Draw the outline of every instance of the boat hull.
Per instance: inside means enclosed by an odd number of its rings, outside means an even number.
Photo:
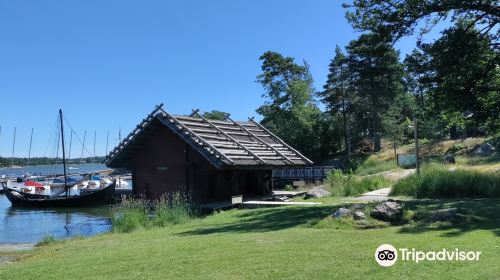
[[[104,188],[81,195],[65,197],[64,196],[54,197],[31,195],[28,196],[15,190],[10,189],[5,186],[3,188],[5,194],[13,206],[17,206],[38,208],[51,207],[64,207],[66,208],[83,207],[100,205],[110,203],[115,190],[116,182],[114,182]]]

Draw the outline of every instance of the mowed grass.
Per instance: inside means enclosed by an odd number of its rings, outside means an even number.
[[[307,207],[289,207],[227,211],[169,227],[135,231],[130,233],[111,233],[91,238],[62,241],[39,247],[30,255],[14,263],[0,266],[0,279],[498,279],[500,275],[499,255],[500,251],[500,200],[432,201],[412,204],[413,209],[424,207],[442,208],[451,207],[467,208],[476,218],[473,223],[426,229],[409,226],[371,229],[337,228],[333,227],[317,228],[314,223],[329,216],[341,203],[336,197],[329,200],[323,198],[324,205]],[[374,259],[374,250],[383,243],[422,250],[439,250],[443,248],[482,251],[481,260],[477,262],[422,262],[418,263],[398,261],[393,267],[384,268],[377,265]]]

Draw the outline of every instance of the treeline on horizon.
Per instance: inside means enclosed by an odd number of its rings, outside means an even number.
[[[58,157],[59,158],[43,157],[34,157],[28,160],[28,158],[18,157],[10,158],[0,157],[0,167],[21,166],[41,165],[45,165],[62,164],[62,158]],[[102,163],[105,158],[104,156],[97,156],[95,157],[75,158],[66,160],[66,164],[73,164],[94,163]]]
[[[381,149],[381,138],[389,140],[395,146],[410,142],[413,136],[413,118],[418,120],[419,137],[437,141],[449,138],[460,138],[476,136],[491,136],[500,139],[500,88],[498,26],[500,15],[494,0],[482,1],[482,5],[475,5],[475,1],[402,1],[356,0],[351,4],[344,4],[347,19],[361,35],[346,46],[337,46],[330,64],[327,80],[322,89],[315,89],[307,61],[298,64],[293,57],[287,57],[270,50],[261,55],[262,71],[256,78],[264,89],[265,103],[256,110],[263,118],[261,123],[304,154],[318,163],[334,158],[342,158],[351,164],[351,155],[376,152]],[[447,17],[452,24],[441,33],[441,37],[430,43],[417,40],[414,51],[402,58],[393,43],[404,36],[415,34],[420,39],[436,23]],[[224,118],[224,113],[219,111],[207,112],[207,117]],[[320,111],[319,103],[324,104],[326,111]],[[422,27],[419,22],[430,23]]]

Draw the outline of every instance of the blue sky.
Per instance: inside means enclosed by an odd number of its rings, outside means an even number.
[[[317,89],[321,88],[326,78],[329,62],[333,55],[335,45],[343,46],[358,36],[346,21],[340,1],[237,1],[233,0],[217,1],[74,1],[30,0],[18,1],[0,0],[0,93],[2,105],[0,112],[0,155],[10,157],[14,127],[17,127],[16,156],[27,156],[30,130],[34,128],[33,154],[37,156],[50,155],[46,151],[58,109],[62,108],[68,120],[82,138],[85,129],[91,138],[86,145],[92,145],[94,131],[97,131],[97,155],[105,154],[106,132],[110,132],[110,147],[116,146],[119,128],[125,136],[157,104],[163,102],[169,112],[188,115],[193,107],[205,110],[216,109],[231,112],[233,119],[243,120],[256,114],[255,109],[263,103],[262,88],[254,81],[260,70],[259,56],[268,49],[309,62]],[[396,45],[403,54],[413,50],[415,38],[405,38]],[[427,38],[436,37],[436,31]]]

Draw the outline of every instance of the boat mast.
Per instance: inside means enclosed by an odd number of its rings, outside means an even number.
[[[62,111],[60,108],[59,113],[61,129],[61,138],[62,152],[64,175],[64,183],[66,194],[66,199],[68,196],[67,175],[66,172],[66,164],[64,140],[64,135],[63,118]]]
[[[109,131],[107,131],[106,146],[106,151],[105,155],[107,156],[108,152],[108,148],[109,138]],[[0,133],[1,131],[1,126],[0,128]]]
[[[85,146],[86,136],[86,129],[84,132],[84,136],[82,146],[80,161],[80,165],[82,163],[83,159],[84,150]]]
[[[72,159],[71,158],[71,154],[72,144],[73,133],[73,131],[71,128],[70,139],[69,147],[68,160]]]
[[[0,126],[0,135],[1,137],[2,126]],[[4,160],[1,156],[0,154],[0,158],[2,158],[2,163],[4,163]]]
[[[33,134],[34,128],[32,128],[31,133],[30,140],[29,149],[28,160],[27,164],[28,166],[30,165],[31,153],[32,146]]]
[[[93,159],[95,163],[96,151],[96,129],[94,132],[94,136],[93,151]]]
[[[14,128],[14,133],[13,142],[12,149],[11,162],[11,166],[14,166],[14,157],[15,147],[16,135],[16,131],[17,127]]]

